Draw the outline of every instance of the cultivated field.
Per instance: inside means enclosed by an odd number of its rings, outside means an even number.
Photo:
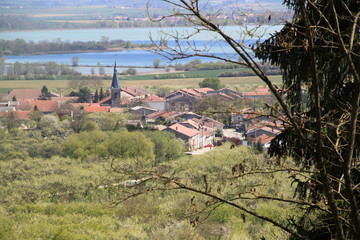
[[[121,85],[124,87],[133,86],[149,86],[168,87],[173,89],[186,88],[191,88],[198,87],[198,83],[204,79],[202,78],[193,78],[177,79],[137,80],[121,80],[120,76]],[[0,93],[6,94],[10,90],[16,88],[40,88],[45,85],[51,90],[58,90],[68,88],[68,80],[16,80],[12,81],[0,81]],[[250,91],[256,88],[265,86],[258,77],[252,76],[247,77],[241,77],[225,78],[221,78],[222,83],[227,86],[234,87],[241,91]],[[281,76],[270,76],[270,79],[276,84],[281,84]],[[110,80],[104,80],[104,87],[111,86],[111,75],[107,78]]]

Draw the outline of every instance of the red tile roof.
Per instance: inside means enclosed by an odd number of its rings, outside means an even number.
[[[213,89],[209,88],[195,88],[191,89],[181,89],[169,94],[163,98],[168,98],[179,93],[186,95],[188,95],[196,97],[200,97],[207,94],[207,92],[211,91],[215,91]]]
[[[123,88],[121,88],[121,92],[122,91],[132,96],[132,97],[136,97],[138,95],[136,93],[129,89]]]
[[[169,117],[173,117],[171,116],[176,115],[180,113],[173,111],[172,112],[168,112],[161,115],[160,117],[166,118]]]
[[[187,121],[183,121],[179,123],[183,125],[184,124],[188,124],[197,129],[201,128],[200,127],[200,124],[202,124],[195,121],[191,120],[185,120]]]
[[[31,109],[34,109],[36,105],[38,109],[38,110],[42,112],[54,112],[58,110],[60,105],[58,101],[54,100],[35,100],[31,102]]]
[[[108,106],[101,106],[98,104],[90,104],[92,105],[84,106],[84,111],[89,112],[89,113],[92,112],[108,112],[110,111],[110,107]]]
[[[111,96],[109,96],[105,98],[98,102],[100,104],[102,104],[110,100],[111,100]]]
[[[41,89],[13,89],[6,98],[10,100],[15,96],[17,100],[24,99],[37,99],[40,97],[41,93]]]
[[[214,89],[208,88],[198,88],[194,89],[195,91],[205,94],[207,94],[207,92],[212,91],[214,91]]]
[[[165,102],[165,100],[163,98],[159,97],[156,95],[151,95],[146,98],[141,101],[143,102]]]
[[[20,100],[19,102],[18,100],[18,105],[15,106],[17,110],[31,110],[31,102],[33,101],[29,100]]]
[[[98,102],[98,104],[103,105],[111,105],[111,96],[109,96],[105,98]],[[121,97],[121,101],[120,104],[128,104],[129,102],[129,100],[125,99],[127,98]]]
[[[168,127],[169,128],[180,133],[189,137],[192,137],[200,133],[199,132],[199,131],[194,129],[188,128],[180,124],[176,123],[177,124],[174,124]]]
[[[79,97],[51,97],[51,100],[55,100],[61,102],[73,102],[77,101]]]
[[[157,111],[159,112],[155,112],[150,114],[146,116],[146,118],[151,119],[155,119],[159,117],[163,114],[167,112],[163,111]]]
[[[12,114],[14,115],[15,119],[20,120],[24,120],[29,118],[29,113],[30,115],[31,111],[15,111],[11,112],[0,112],[0,118],[3,117],[8,117]]]
[[[58,110],[60,106],[61,101],[53,100],[41,100],[25,99],[27,100],[22,100],[18,101],[18,105],[15,106],[17,110],[29,110],[27,111],[33,110],[37,105],[38,110],[42,112],[54,112]]]
[[[262,145],[263,144],[267,143],[269,142],[276,137],[272,136],[269,136],[265,134],[263,134],[258,137],[253,139],[250,139],[250,142],[256,143],[260,141]]]

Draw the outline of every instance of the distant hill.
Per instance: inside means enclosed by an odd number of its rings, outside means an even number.
[[[1,0],[0,7],[21,8],[36,8],[53,7],[76,6],[99,6],[97,5],[105,6],[119,6],[119,5],[127,7],[136,8],[142,8],[146,7],[146,3],[149,1],[143,0],[119,1],[120,0],[25,0]],[[244,5],[250,6],[256,9],[260,5],[269,6],[277,8],[277,7],[282,8],[282,0],[209,0],[209,6],[214,7],[218,7],[223,9],[227,6]],[[151,0],[152,6],[159,8],[165,8],[169,5],[160,0]]]

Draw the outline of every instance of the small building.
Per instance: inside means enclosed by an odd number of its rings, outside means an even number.
[[[159,110],[151,108],[142,106],[137,106],[132,108],[131,107],[130,112],[131,112],[140,116],[146,116],[153,113],[157,112]]]
[[[213,91],[213,89],[209,88],[195,88],[191,89],[181,89],[174,92],[164,97],[166,101],[166,110],[169,111],[185,112],[189,112],[193,110],[193,105],[195,104],[196,100],[202,98],[200,97],[206,96],[208,92]]]
[[[271,142],[275,137],[276,136],[271,136],[264,134],[261,135],[255,138],[249,140],[248,143],[249,145],[254,147],[259,143],[261,144],[262,148],[267,149],[270,147]]]
[[[154,109],[157,109],[159,111],[165,111],[166,109],[166,102],[163,98],[159,97],[156,95],[150,95],[140,101],[144,104],[144,105]]]
[[[279,134],[280,134],[281,131],[273,127],[264,126],[260,127],[254,126],[250,128],[249,128],[246,134],[248,141],[250,141],[250,139],[256,138],[264,134],[270,136],[275,136]]]
[[[177,123],[170,126],[163,130],[163,131],[167,131],[172,132],[174,133],[176,137],[182,139],[185,143],[186,147],[188,151],[192,151],[198,149],[200,146],[200,133],[198,130],[189,128]]]

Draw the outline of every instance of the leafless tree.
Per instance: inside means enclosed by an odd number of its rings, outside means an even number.
[[[264,21],[253,27],[244,24],[239,30],[239,34],[235,35],[228,33],[225,26],[215,21],[221,12],[210,9],[207,1],[195,0],[162,0],[172,8],[172,14],[154,20],[159,21],[175,17],[185,19],[189,26],[188,31],[162,31],[162,41],[153,41],[158,44],[154,51],[170,60],[174,60],[195,57],[205,57],[241,65],[249,68],[265,83],[277,100],[277,104],[268,107],[271,116],[285,121],[287,127],[272,143],[270,153],[279,157],[292,156],[299,167],[292,170],[306,179],[295,178],[298,182],[296,191],[303,196],[304,202],[273,197],[267,197],[274,201],[283,201],[318,209],[322,212],[319,216],[326,216],[328,220],[324,232],[325,238],[348,239],[360,239],[360,225],[358,204],[360,197],[360,175],[359,164],[360,136],[358,132],[360,103],[360,62],[359,31],[360,5],[358,0],[339,1],[329,0],[288,0],[284,2],[294,11],[294,18],[279,31],[264,42],[260,43],[261,34],[257,35],[258,41],[249,45],[246,41],[248,37],[254,38],[263,27]],[[154,190],[183,189],[210,197],[217,202],[228,204],[256,217],[272,223],[298,239],[311,239],[312,230],[306,229],[294,221],[294,229],[239,205],[234,200],[219,193],[210,193],[206,178],[202,179],[205,187],[197,188],[180,181],[174,175],[168,175],[158,170],[150,174],[153,178],[147,178],[146,182],[153,181],[164,184],[164,188],[159,187],[149,188],[145,191],[131,192],[122,199]],[[283,86],[276,86],[264,72],[258,59],[277,65],[283,72]],[[218,55],[211,52],[211,47],[218,44],[232,48],[232,53]],[[194,38],[203,32],[212,33],[212,38],[200,46]],[[176,44],[171,47],[167,44],[171,39]],[[267,175],[268,171],[257,171],[263,173]],[[267,196],[255,196],[260,199]]]

